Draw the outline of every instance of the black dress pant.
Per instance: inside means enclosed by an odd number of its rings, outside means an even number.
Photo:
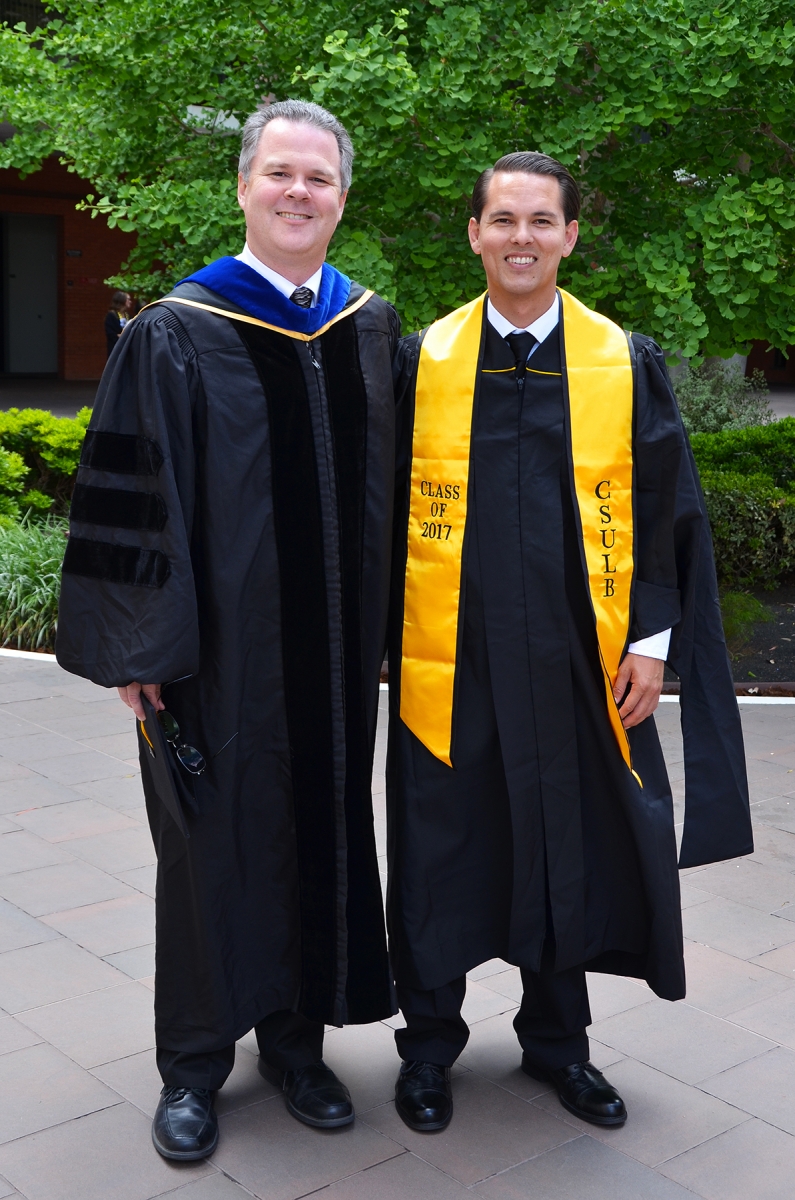
[[[585,1031],[591,1020],[584,967],[577,967],[557,973],[521,971],[524,992],[521,1006],[513,1022],[522,1049],[535,1064],[548,1069],[555,1069],[589,1059],[589,1040]],[[406,1028],[397,1030],[394,1037],[401,1059],[428,1062],[447,1067],[452,1066],[468,1042],[469,1030],[460,1013],[466,990],[466,977],[462,976],[444,986],[427,991],[397,986],[397,1000],[406,1022]]]
[[[279,1070],[295,1070],[322,1060],[324,1026],[322,1022],[312,1021],[288,1010],[281,1010],[270,1014],[258,1023],[254,1029],[260,1054],[272,1066]],[[219,1050],[203,1054],[169,1050],[158,1047],[156,1054],[157,1066],[165,1085],[206,1089],[214,1092],[221,1088],[232,1070],[235,1058],[235,1042]]]

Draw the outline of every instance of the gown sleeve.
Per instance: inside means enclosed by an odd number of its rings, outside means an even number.
[[[685,769],[685,818],[679,865],[682,869],[753,853],[753,841],[741,722],[722,625],[710,528],[695,462],[681,420],[660,347],[648,339],[633,337],[636,353],[638,412],[638,511],[640,527],[654,530],[638,564],[640,578],[648,577],[673,589],[680,612],[673,624],[668,663],[680,678],[680,697]],[[663,596],[652,597],[660,621]]]
[[[63,567],[56,654],[61,667],[107,687],[139,683],[166,683],[196,673],[199,661],[199,631],[190,546],[194,501],[193,411],[200,388],[195,350],[178,318],[165,306],[154,306],[127,326],[106,368],[83,449],[70,515],[70,531]]]
[[[422,334],[414,333],[400,339],[393,356],[393,379],[396,410],[396,454],[394,524],[396,537],[401,536],[405,542],[404,526],[407,519],[408,491],[412,444],[413,414],[416,373]]]

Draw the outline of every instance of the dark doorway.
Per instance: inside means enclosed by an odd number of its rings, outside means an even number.
[[[8,375],[56,375],[58,370],[58,234],[57,217],[25,214],[7,213],[2,216],[2,300],[3,354],[2,371]]]

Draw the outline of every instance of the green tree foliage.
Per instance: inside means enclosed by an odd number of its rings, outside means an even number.
[[[139,238],[122,280],[149,296],[218,254],[238,251],[243,225],[233,196],[237,140],[233,125],[268,95],[313,97],[339,114],[353,132],[359,156],[348,209],[331,260],[396,301],[408,327],[416,327],[478,293],[482,286],[481,268],[466,245],[467,200],[477,173],[508,150],[539,148],[568,163],[583,185],[585,201],[581,241],[562,279],[581,299],[691,358],[741,350],[758,337],[782,348],[795,340],[795,27],[790,0],[476,0],[411,0],[397,12],[381,0],[260,0],[58,0],[59,19],[29,36],[21,29],[0,31],[0,107],[19,132],[1,149],[0,164],[31,171],[52,151],[97,185],[96,210]]]

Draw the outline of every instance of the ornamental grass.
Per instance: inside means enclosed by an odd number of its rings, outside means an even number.
[[[25,518],[20,523],[5,518],[0,526],[0,644],[19,649],[50,651],[54,649],[60,587],[60,572],[66,544],[67,521],[50,517],[44,521]]]

